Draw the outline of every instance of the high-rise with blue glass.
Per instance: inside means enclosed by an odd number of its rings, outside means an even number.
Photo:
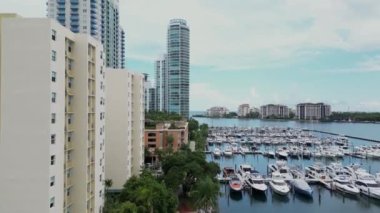
[[[72,32],[89,34],[103,43],[106,58],[105,61],[107,67],[118,68],[125,68],[125,34],[119,23],[119,0],[48,0],[48,17],[55,19],[64,26],[70,29]]]
[[[189,38],[190,30],[185,20],[181,19],[171,19],[168,29],[167,42],[167,46],[168,74],[167,78],[168,84],[168,112],[174,112],[179,114],[188,119],[189,113],[189,69],[190,55],[189,50],[190,45]]]

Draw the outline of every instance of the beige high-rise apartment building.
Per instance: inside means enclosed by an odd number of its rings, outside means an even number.
[[[104,168],[105,112],[104,69],[102,45],[96,40],[88,35],[73,33],[52,19],[44,18],[4,18],[1,22],[0,36],[1,62],[1,125],[0,148],[0,212],[36,212],[40,213],[57,212],[101,212],[104,204]]]
[[[247,116],[250,112],[250,108],[249,104],[241,104],[240,106],[239,104],[238,111],[238,115],[239,117],[243,117]]]
[[[113,183],[111,190],[118,191],[122,189],[126,181],[133,175],[139,175],[144,161],[144,75],[127,71],[122,69],[106,69],[106,82],[107,86],[106,93],[107,99],[106,116],[106,142],[107,146],[106,153],[106,179],[111,179]]]

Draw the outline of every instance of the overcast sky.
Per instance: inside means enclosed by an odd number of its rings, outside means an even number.
[[[127,34],[127,68],[136,71],[148,73],[153,77],[153,62],[161,54],[165,52],[167,24],[171,18],[183,18],[187,20],[191,30],[191,110],[203,110],[215,105],[226,106],[234,111],[240,103],[248,103],[254,106],[269,103],[282,103],[293,107],[299,102],[309,101],[330,103],[334,110],[349,110],[380,111],[380,0],[321,0],[315,1],[295,0],[140,0],[120,0],[121,23]],[[41,17],[46,15],[46,0],[0,0],[0,12],[15,12],[26,17]]]

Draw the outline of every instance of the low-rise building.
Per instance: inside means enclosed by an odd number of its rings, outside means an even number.
[[[176,121],[171,123],[170,122],[164,123],[158,123],[154,129],[145,129],[145,134],[144,138],[145,142],[145,147],[154,157],[155,153],[155,150],[164,150],[172,146],[173,151],[177,151],[184,144],[188,144],[188,122],[184,121]]]
[[[268,104],[268,105],[261,106],[260,111],[261,118],[265,119],[266,118],[288,118],[289,116],[289,109],[287,106],[283,105]]]
[[[211,107],[211,108],[207,110],[207,116],[212,117],[222,117],[229,113],[229,111],[226,107],[214,106],[216,107]]]
[[[296,115],[297,113],[297,118],[301,120],[317,120],[324,119],[331,115],[331,106],[323,103],[301,103],[297,105],[297,110]]]
[[[240,106],[239,104],[238,111],[238,116],[241,117],[246,117],[250,112],[250,105],[248,104],[241,104]]]

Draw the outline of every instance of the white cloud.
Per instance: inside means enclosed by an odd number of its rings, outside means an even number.
[[[352,67],[348,68],[343,68],[331,69],[327,70],[328,72],[335,73],[367,73],[380,72],[380,55],[377,55],[370,57],[358,62],[357,64]]]
[[[227,107],[231,110],[234,111],[240,103],[239,100],[235,99],[235,97],[224,94],[222,91],[212,87],[209,83],[199,82],[195,83],[191,83],[190,90],[190,96],[191,104],[190,108],[193,110],[204,110],[209,108],[213,106],[223,106]]]
[[[140,48],[147,42],[153,42],[161,48],[150,53],[143,53],[154,59],[159,51],[164,52],[166,48],[166,30],[169,19],[179,17],[187,19],[191,29],[191,63],[195,65],[215,67],[219,70],[232,70],[225,67],[242,67],[247,70],[254,67],[258,64],[272,64],[272,62],[289,60],[303,50],[308,49],[316,49],[331,48],[349,51],[359,51],[379,49],[380,43],[380,30],[378,26],[380,18],[380,1],[374,0],[355,1],[351,0],[330,0],[308,1],[301,0],[285,1],[232,1],[222,0],[217,2],[209,0],[195,0],[189,1],[167,0],[158,1],[140,0],[121,0],[123,24],[127,30],[128,43],[127,47],[129,55],[139,54]],[[313,54],[307,54],[303,57],[313,57]]]

